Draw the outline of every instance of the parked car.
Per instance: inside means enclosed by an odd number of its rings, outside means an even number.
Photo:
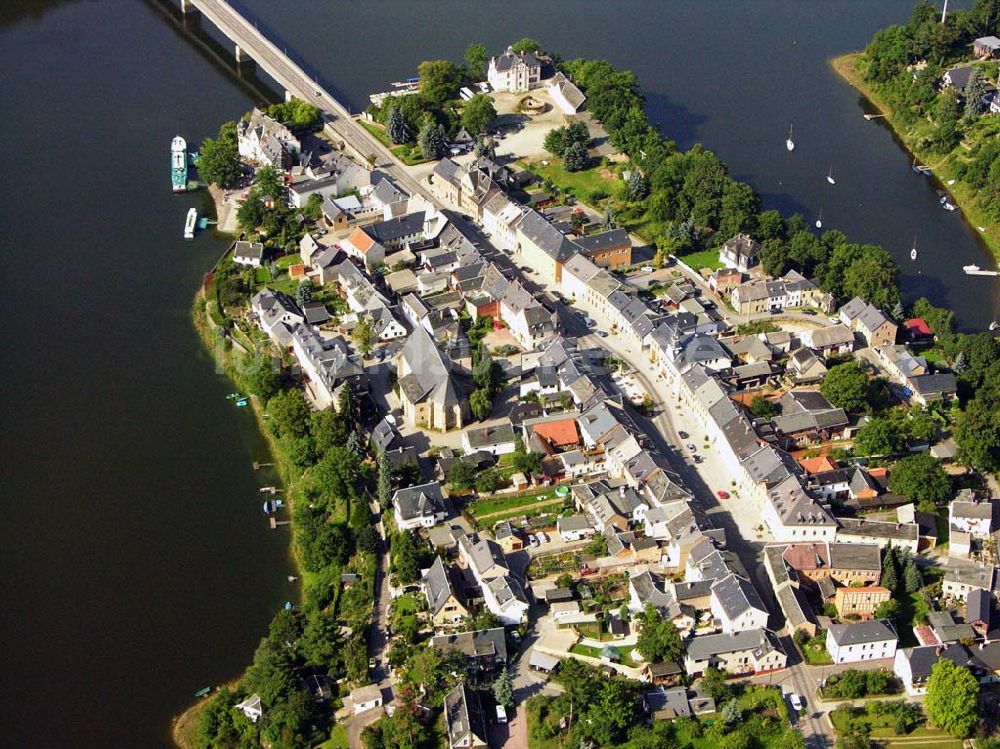
[[[804,703],[801,697],[795,693],[791,693],[790,696],[790,702],[793,708],[797,712],[801,712],[804,707]]]
[[[539,542],[535,536],[536,535],[528,534],[528,538],[529,544],[533,549],[539,546]]]
[[[602,338],[604,338],[608,337],[608,333],[607,332],[602,330],[597,330],[599,331],[596,331],[598,336]]]
[[[697,464],[703,463],[703,459],[701,455],[696,454],[694,455],[693,456],[693,461]]]
[[[687,450],[693,453],[697,449],[695,445],[691,443],[690,443],[685,446]]]
[[[683,431],[679,431],[678,434],[681,439],[687,439],[689,438],[689,434],[687,432]]]
[[[716,495],[720,500],[724,500],[729,499],[730,495],[726,492],[722,490],[717,490]]]
[[[802,310],[803,314],[811,316],[815,316],[817,314],[816,310],[815,310],[811,308],[806,308]]]
[[[642,266],[640,270],[644,273],[650,273],[654,272],[654,268],[651,266],[646,265],[648,266]]]
[[[585,323],[588,328],[596,328],[597,322],[593,319],[586,315],[585,319]]]
[[[549,540],[547,536],[544,532],[539,532],[535,534],[538,540],[539,544],[547,543]]]

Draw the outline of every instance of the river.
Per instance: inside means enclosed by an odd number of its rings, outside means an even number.
[[[154,746],[167,744],[170,717],[186,705],[195,689],[236,676],[249,661],[272,613],[290,597],[287,532],[265,529],[256,488],[271,478],[253,473],[249,464],[267,453],[250,417],[223,398],[230,388],[200,346],[189,320],[191,294],[225,242],[206,234],[189,243],[180,238],[185,211],[200,198],[168,193],[168,146],[177,132],[194,144],[262,96],[213,59],[204,35],[184,33],[151,2],[32,1],[0,9],[0,65],[5,72],[1,126],[9,188],[0,210],[5,239],[0,286],[11,338],[0,359],[5,401],[2,437],[4,604],[2,616],[5,744],[36,747]],[[441,0],[431,3],[241,0],[250,12],[353,108],[363,108],[369,92],[412,74],[418,60],[440,57],[459,59],[468,41],[482,41],[494,49],[527,35],[566,55],[601,57],[638,72],[653,118],[684,147],[703,141],[763,194],[766,205],[822,218],[858,241],[882,243],[899,258],[907,299],[923,294],[956,310],[963,327],[982,328],[995,316],[996,282],[962,275],[961,264],[990,262],[971,229],[938,207],[933,186],[910,172],[908,158],[880,123],[863,121],[857,95],[827,67],[827,57],[861,47],[876,29],[908,17],[911,0],[725,3],[718,0],[546,3],[517,0],[494,4]],[[795,125],[796,152],[783,148],[789,122]],[[907,259],[915,235],[920,251],[916,264]],[[837,186],[824,180],[832,165]]]

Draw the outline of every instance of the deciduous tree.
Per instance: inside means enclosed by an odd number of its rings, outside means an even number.
[[[933,665],[928,683],[925,704],[930,721],[936,726],[956,737],[961,738],[967,737],[979,721],[978,703],[979,691],[979,684],[969,670],[945,658],[941,658]]]
[[[476,136],[485,132],[489,126],[498,116],[492,98],[484,94],[476,94],[466,102],[461,115],[461,122],[471,135]]]

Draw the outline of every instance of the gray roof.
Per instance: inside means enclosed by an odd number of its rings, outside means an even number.
[[[630,246],[631,242],[627,230],[620,228],[583,236],[575,240],[576,245],[584,252],[598,252],[621,246]]]
[[[757,592],[749,580],[734,574],[728,576],[715,582],[712,587],[713,594],[717,599],[726,615],[732,620],[738,617],[751,608],[767,612]]]
[[[984,589],[974,589],[968,594],[967,601],[967,606],[966,621],[971,624],[978,622],[983,622],[989,630],[992,619],[992,599],[990,593]]]
[[[560,232],[540,214],[536,211],[529,211],[520,222],[518,229],[544,252],[557,261],[564,261],[578,253],[578,247]]]
[[[909,378],[908,382],[913,391],[922,395],[930,395],[955,393],[957,389],[957,382],[954,374],[947,373],[919,375]]]
[[[933,666],[941,658],[947,658],[958,665],[965,666],[969,659],[969,652],[963,645],[951,645],[943,649],[936,645],[925,646],[908,648],[901,651],[905,659],[909,661],[912,681],[918,684],[924,682],[929,678]]]
[[[880,642],[897,639],[897,635],[891,624],[886,620],[874,620],[870,621],[842,624],[834,623],[829,626],[828,633],[838,646],[846,646],[860,644]]]
[[[688,700],[686,686],[670,689],[657,689],[648,691],[643,694],[643,700],[648,711],[653,714],[669,711],[676,717],[692,717],[692,711]]]
[[[425,596],[431,613],[436,615],[454,594],[451,583],[449,572],[439,555],[426,573],[423,580]]]
[[[919,540],[919,527],[914,523],[899,523],[869,520],[864,518],[837,518],[841,528],[837,531],[838,535],[849,535],[872,536],[878,538],[905,540]]]
[[[469,657],[491,657],[501,662],[507,662],[507,653],[505,631],[503,627],[436,636],[431,639],[431,646],[440,650],[457,650]]]
[[[881,571],[881,548],[873,544],[855,544],[831,543],[829,547],[830,555],[830,567],[836,569],[865,570]]]
[[[445,512],[442,490],[439,482],[434,482],[400,489],[394,494],[393,503],[404,520],[429,516]]]
[[[488,427],[470,427],[465,433],[473,450],[477,450],[481,447],[501,443],[513,443],[515,438],[513,427],[509,421]]]
[[[450,747],[471,746],[477,743],[486,744],[487,734],[480,701],[478,694],[470,690],[463,681],[444,697],[444,710]]]
[[[557,531],[562,532],[584,531],[591,529],[590,523],[586,516],[582,514],[578,514],[557,519]]]
[[[451,372],[453,366],[450,357],[438,348],[431,336],[423,326],[418,325],[408,339],[400,353],[411,371],[401,378],[399,384],[409,400],[415,403],[429,397],[446,405],[452,405],[461,401],[461,395],[455,384]]]
[[[689,659],[696,661],[706,660],[716,655],[748,650],[758,650],[762,655],[768,651],[775,650],[783,652],[780,643],[774,633],[766,629],[746,630],[738,632],[703,636],[697,636],[688,641],[686,650]]]
[[[502,549],[495,541],[488,539],[483,539],[472,545],[469,549],[470,562],[477,572],[486,579],[503,575],[509,571],[506,558]]]

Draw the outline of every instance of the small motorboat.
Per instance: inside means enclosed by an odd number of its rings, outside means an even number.
[[[207,696],[212,691],[212,687],[208,686],[198,690],[194,694],[195,698],[201,698]]]
[[[815,223],[816,228],[822,228],[822,208],[819,213],[819,215]]]
[[[831,167],[826,178],[828,182],[832,185],[836,185],[836,182],[832,175],[832,165]]]
[[[793,151],[795,147],[794,142],[792,138],[792,130],[793,126],[790,124],[789,134],[786,140],[786,147],[789,152]]]
[[[989,328],[990,332],[995,331],[999,328],[1000,328],[1000,323],[996,322],[998,321],[994,321],[990,323]]]
[[[194,208],[190,208],[187,214],[184,230],[184,239],[193,239],[197,220],[197,210]]]
[[[289,582],[293,582],[297,580],[298,579],[297,576],[294,576],[290,575],[287,577],[288,581]]]
[[[911,261],[916,261],[918,253],[917,252],[916,241],[916,237],[915,237],[912,249],[911,248],[910,257]]]
[[[963,266],[963,271],[967,273],[975,273],[980,271],[980,267],[975,264],[971,264]]]
[[[957,207],[953,204],[949,202],[946,201],[942,203],[943,208],[948,211],[955,211]]]
[[[236,401],[235,405],[240,408],[245,407],[248,405],[248,399],[244,397]]]

